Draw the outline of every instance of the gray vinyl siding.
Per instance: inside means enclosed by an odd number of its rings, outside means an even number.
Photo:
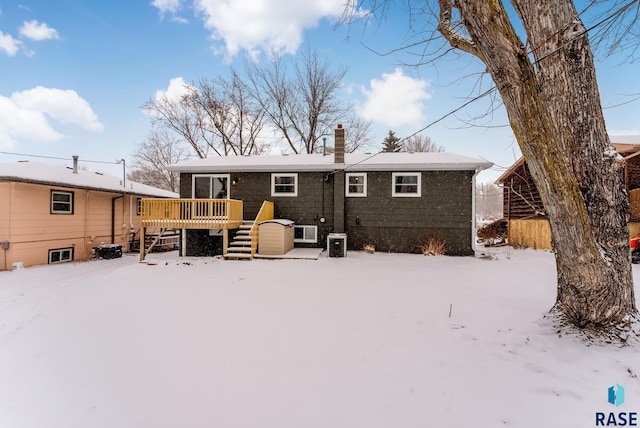
[[[392,197],[392,172],[367,172],[367,197],[347,197],[345,207],[349,249],[361,250],[365,244],[374,244],[377,251],[402,252],[419,252],[420,245],[432,238],[443,239],[447,246],[447,253],[453,255],[465,255],[474,254],[471,247],[472,205],[472,183],[473,171],[426,171],[421,173],[421,197]]]
[[[367,176],[367,197],[345,197],[344,207],[334,205],[341,195],[334,195],[334,184],[337,178],[341,187],[340,191],[344,196],[344,180],[332,173],[318,172],[298,172],[298,197],[271,197],[271,173],[230,173],[231,180],[238,179],[238,184],[230,186],[230,198],[243,200],[245,219],[254,219],[263,201],[268,200],[274,203],[275,217],[290,219],[298,225],[318,225],[318,246],[325,247],[327,234],[338,231],[342,222],[348,235],[347,246],[349,250],[361,250],[365,244],[373,244],[379,252],[394,252],[419,253],[420,245],[432,238],[444,239],[449,255],[472,255],[472,180],[474,171],[421,171],[421,197],[392,197],[392,171],[368,171]],[[191,174],[182,173],[180,195],[184,198],[191,198]],[[347,172],[360,172],[355,169]]]

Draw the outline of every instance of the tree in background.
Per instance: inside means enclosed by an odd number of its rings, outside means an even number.
[[[328,60],[322,60],[316,51],[308,50],[291,63],[279,57],[268,62],[247,64],[247,85],[257,103],[261,106],[270,125],[280,132],[281,139],[295,153],[317,153],[322,151],[322,137],[332,136],[336,125],[340,123],[358,139],[347,136],[346,151],[352,151],[369,143],[368,131],[370,124],[352,113],[353,107],[339,100],[338,93],[346,72],[344,68],[333,69]]]
[[[165,169],[166,166],[172,164],[188,159],[189,153],[181,142],[174,136],[169,134],[166,130],[162,131],[157,130],[151,132],[147,138],[139,144],[136,150],[133,154],[133,164],[127,178],[134,181],[178,193],[179,189],[179,174],[175,172],[170,172]]]
[[[214,80],[203,79],[195,84],[185,85],[183,93],[178,97],[171,97],[166,94],[150,99],[144,104],[143,109],[149,114],[155,127],[170,130],[191,146],[194,153],[202,159],[212,154],[221,156],[233,154],[237,155],[258,154],[268,150],[268,141],[260,136],[265,124],[262,105],[257,104],[238,74],[232,73],[230,80],[219,77]]]
[[[479,220],[497,220],[503,218],[503,189],[492,183],[476,183],[476,214]]]
[[[155,127],[169,130],[190,146],[197,157],[204,158],[210,156],[261,154],[269,151],[274,144],[283,143],[294,153],[320,153],[330,147],[323,147],[328,137],[333,143],[333,132],[337,124],[343,124],[347,131],[345,137],[345,150],[349,152],[365,148],[371,144],[370,123],[355,115],[353,107],[339,99],[339,93],[346,70],[342,68],[333,69],[329,61],[321,59],[315,51],[308,50],[299,58],[289,61],[278,57],[264,63],[247,63],[245,77],[233,69],[230,78],[202,79],[198,83],[187,84],[180,96],[164,94],[148,100],[143,107],[150,117]]]
[[[532,174],[548,215],[557,270],[557,298],[550,315],[560,329],[621,342],[640,336],[629,252],[629,232],[627,226],[628,200],[623,181],[624,160],[616,153],[607,134],[595,72],[595,65],[587,31],[572,0],[511,0],[515,12],[508,12],[502,0],[440,0],[428,3],[406,0],[411,11],[413,28],[420,19],[426,26],[417,29],[416,34],[427,35],[422,42],[411,44],[419,47],[421,60],[432,61],[451,51],[466,52],[482,62],[496,86],[484,94],[499,93],[512,129]],[[607,16],[596,24],[628,38],[637,37],[637,2],[630,2],[617,9],[621,2],[588,2],[587,13],[603,3]],[[385,10],[392,3],[387,0],[368,0],[372,10]],[[620,25],[625,13],[633,23],[627,26]],[[354,6],[356,0],[350,0],[346,8]]]
[[[400,139],[396,136],[394,131],[389,130],[388,135],[384,138],[382,152],[400,152],[402,149],[402,145],[399,143]]]
[[[402,151],[407,152],[443,152],[444,148],[433,141],[430,137],[417,134],[402,141]]]
[[[264,110],[251,94],[248,88],[236,72],[232,72],[232,76],[229,80],[221,78],[214,80],[202,79],[195,87],[191,87],[186,100],[192,111],[204,111],[205,119],[201,125],[206,133],[216,137],[222,155],[240,155],[261,154],[269,150],[269,144],[261,134],[266,125]]]

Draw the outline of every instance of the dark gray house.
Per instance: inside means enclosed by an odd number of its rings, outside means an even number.
[[[433,237],[445,242],[448,255],[472,255],[475,232],[475,176],[482,170],[493,166],[488,161],[447,153],[344,153],[344,130],[339,125],[335,137],[335,153],[330,155],[314,154],[217,157],[182,162],[167,168],[180,173],[180,197],[186,199],[228,199],[242,202],[242,219],[255,220],[265,201],[272,201],[273,217],[291,220],[295,223],[295,246],[326,247],[328,233],[347,233],[347,249],[361,250],[365,244],[373,244],[377,252],[419,252],[420,246]],[[229,227],[230,236],[222,241],[222,229],[192,229],[184,226],[183,255],[207,255],[222,254],[227,239],[232,239],[236,231]]]

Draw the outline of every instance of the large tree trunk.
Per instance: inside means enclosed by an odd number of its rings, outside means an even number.
[[[602,113],[593,60],[587,36],[572,1],[512,0],[528,36],[528,51],[517,35],[500,0],[456,0],[455,4],[469,34],[469,39],[455,32],[450,25],[451,0],[440,0],[441,14],[440,30],[454,46],[476,55],[485,63],[501,95],[513,130],[541,195],[550,223],[557,268],[558,290],[555,311],[563,320],[586,331],[605,334],[618,332],[611,327],[628,326],[637,316],[631,271],[627,225],[628,201],[622,182],[624,160],[616,154],[608,138]]]

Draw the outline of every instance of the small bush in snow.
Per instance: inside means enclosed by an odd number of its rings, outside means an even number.
[[[367,244],[365,244],[363,248],[363,251],[369,254],[373,254],[375,251],[375,247],[373,244],[369,243]]]
[[[434,255],[432,256],[440,255],[444,255],[446,250],[446,246],[444,240],[436,238],[431,238],[420,246],[421,252],[424,256]]]
[[[508,224],[506,220],[500,219],[489,224],[481,228],[477,231],[478,241],[484,243],[485,247],[502,244],[506,242],[508,235]]]

